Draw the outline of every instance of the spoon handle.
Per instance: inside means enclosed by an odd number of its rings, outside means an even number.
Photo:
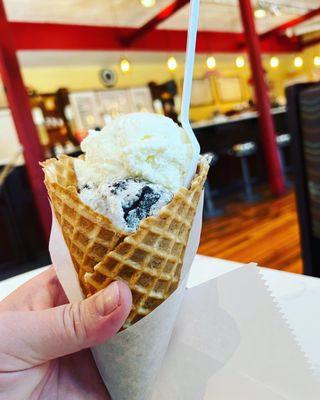
[[[186,177],[186,187],[189,187],[190,184],[196,169],[200,152],[200,147],[189,122],[189,114],[191,95],[194,65],[196,41],[198,25],[199,11],[199,6],[200,0],[190,0],[188,30],[186,54],[185,68],[184,77],[182,97],[181,116],[181,120],[182,126],[188,136],[192,146],[193,152],[190,168]]]

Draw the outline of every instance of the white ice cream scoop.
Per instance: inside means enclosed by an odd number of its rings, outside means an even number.
[[[86,185],[97,186],[107,181],[110,182],[115,179],[124,179],[128,177],[139,178],[149,182],[162,185],[174,193],[185,185],[185,178],[188,172],[193,151],[186,132],[170,119],[164,116],[151,113],[131,113],[119,117],[113,120],[100,131],[90,133],[88,137],[81,143],[81,147],[85,154],[85,160],[75,159],[75,168],[80,188]]]
[[[181,120],[182,126],[189,138],[193,151],[192,158],[188,172],[186,175],[185,186],[189,187],[196,170],[200,152],[200,147],[190,124],[189,119],[190,100],[191,96],[193,74],[195,54],[195,50],[197,33],[199,12],[199,4],[200,0],[190,0],[188,32],[186,54],[185,68],[183,88],[181,114]]]

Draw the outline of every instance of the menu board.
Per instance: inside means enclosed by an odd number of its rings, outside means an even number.
[[[207,77],[202,79],[193,79],[191,97],[191,102],[190,100],[191,107],[195,107],[199,106],[210,105],[214,103],[214,100],[210,81]]]
[[[99,91],[98,94],[101,106],[101,109],[104,116],[117,117],[115,116],[135,111],[134,109],[129,91],[125,89],[120,90],[111,90]]]
[[[242,88],[242,83],[240,77],[235,76],[231,77],[216,77],[215,80],[216,87],[218,96],[220,101],[224,103],[239,102],[243,101]]]
[[[134,111],[154,112],[153,104],[150,90],[148,87],[142,86],[144,87],[138,87],[130,89],[131,98]]]
[[[88,91],[86,92],[74,92],[69,94],[70,105],[71,105],[77,130],[81,131],[84,130],[93,129],[97,127],[101,127],[103,124],[100,114],[100,109],[99,104],[96,93],[92,91]]]
[[[70,93],[69,98],[73,113],[76,126],[78,130],[87,130],[103,126],[116,116],[132,112],[139,112],[141,111],[154,112],[151,94],[149,87],[143,86],[139,87],[124,89],[114,89],[86,92],[76,92]]]

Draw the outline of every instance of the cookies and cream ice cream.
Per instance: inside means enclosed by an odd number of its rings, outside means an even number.
[[[170,191],[160,185],[153,184],[136,178],[127,178],[119,180],[115,180],[111,182],[102,182],[98,187],[86,185],[80,190],[80,197],[82,201],[98,212],[107,216],[111,220],[113,224],[124,231],[130,232],[136,230],[141,220],[150,215],[154,215],[165,205],[172,199],[173,195]]]
[[[116,226],[125,231],[131,232],[136,230],[141,220],[150,215],[156,215],[159,210],[171,200],[175,192],[183,186],[192,155],[191,145],[184,130],[167,117],[149,113],[133,113],[116,118],[100,131],[91,131],[87,138],[82,142],[81,147],[85,154],[85,159],[75,159],[74,166],[78,182],[79,194],[82,201],[98,212],[107,216]]]

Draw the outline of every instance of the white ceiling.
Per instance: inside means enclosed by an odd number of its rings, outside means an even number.
[[[214,0],[206,0],[202,2],[201,6],[199,26],[201,30],[207,30],[237,32],[242,32],[242,26],[238,4],[238,0],[232,0],[228,1],[229,4],[219,4],[219,1],[214,2]],[[307,12],[308,8],[312,9],[320,5],[320,0],[299,0],[298,4],[299,4],[301,8],[285,8],[280,16],[274,16],[267,13],[266,17],[262,19],[256,19],[256,27],[258,32],[260,33],[264,32]],[[175,26],[179,29],[186,29],[187,25],[188,8],[184,7],[173,16],[163,23],[160,27],[169,29]],[[284,4],[284,0],[272,0],[273,3],[280,3]],[[286,1],[287,5],[295,2]],[[254,5],[258,2],[254,0],[252,3]],[[222,3],[227,3],[226,0]]]
[[[5,0],[5,4],[8,18],[13,21],[53,22],[58,23],[65,23],[91,25],[110,26],[127,26],[138,27],[145,23],[155,14],[168,5],[174,0],[158,0],[155,6],[151,8],[143,8],[138,0]]]
[[[5,0],[5,5],[8,17],[12,21],[46,22],[75,24],[136,27],[141,26],[162,9],[173,2],[173,0],[158,0],[153,8],[143,8],[138,0]],[[242,28],[237,0],[201,0],[199,30],[238,32],[242,32]],[[281,6],[281,15],[275,17],[268,14],[265,18],[256,20],[258,33],[263,32],[320,6],[320,0],[272,0],[272,3]],[[166,29],[187,29],[188,6],[185,6],[158,27]],[[252,0],[254,7],[258,0]],[[315,22],[311,21],[304,24],[309,25]],[[263,0],[269,4],[271,0]]]

